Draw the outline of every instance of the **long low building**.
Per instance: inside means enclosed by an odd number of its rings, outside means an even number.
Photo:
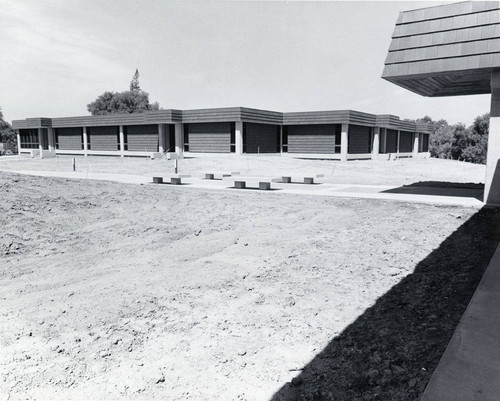
[[[332,111],[296,112],[285,113],[240,107],[188,110],[163,110],[132,114],[115,114],[111,115],[53,118],[28,118],[24,120],[14,120],[12,124],[17,133],[19,154],[29,154],[33,157],[51,157],[58,154],[79,155],[103,155],[159,157],[168,152],[174,152],[179,155],[226,154],[275,153],[296,156],[336,159],[341,160],[387,158],[393,155],[400,157],[427,157],[432,127],[428,124],[403,120],[393,115],[376,115],[350,110]]]

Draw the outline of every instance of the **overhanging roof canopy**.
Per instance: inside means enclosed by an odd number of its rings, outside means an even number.
[[[445,96],[491,93],[491,74],[494,69],[500,69],[500,5],[498,1],[475,2],[465,2],[401,12],[397,21],[382,76],[385,79],[409,90],[425,96]]]

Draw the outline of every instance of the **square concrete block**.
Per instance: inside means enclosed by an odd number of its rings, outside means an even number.
[[[259,190],[270,190],[271,188],[271,183],[269,182],[259,182]]]
[[[153,177],[153,183],[158,184],[159,184],[163,183],[163,177]]]
[[[283,176],[282,178],[282,182],[285,183],[291,183],[291,177],[287,177]]]
[[[171,184],[174,185],[181,185],[181,178],[179,177],[172,177],[171,180]]]
[[[244,181],[235,181],[234,183],[234,187],[240,189],[245,189],[246,187],[246,182]]]
[[[312,177],[305,177],[304,180],[304,184],[314,184],[314,178]]]
[[[210,174],[209,173],[205,174],[205,179],[209,180],[213,180],[214,178],[214,174]]]

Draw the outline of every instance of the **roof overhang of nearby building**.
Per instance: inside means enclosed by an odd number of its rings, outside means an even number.
[[[491,93],[491,73],[500,68],[500,5],[498,1],[473,2],[470,1],[401,12],[397,21],[383,71],[382,78],[420,95],[432,97]]]

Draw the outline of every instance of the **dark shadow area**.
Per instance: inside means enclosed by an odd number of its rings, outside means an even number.
[[[292,400],[359,400],[419,400],[475,290],[500,240],[500,208],[489,208],[485,207],[462,225],[437,248],[417,265],[415,271],[392,288],[339,335],[331,340],[328,346],[303,368],[301,374],[282,387],[273,397],[273,401]]]
[[[169,182],[154,183],[150,182],[149,185],[160,186],[166,185],[173,186],[187,186],[192,184],[188,183],[183,182],[179,184],[173,184]]]
[[[299,182],[298,181],[292,182],[294,181],[290,182],[276,181],[276,183],[285,184],[301,185],[312,186],[316,185],[320,185],[323,183],[315,182],[311,184],[309,183]]]
[[[259,189],[259,187],[248,187],[248,186],[244,188],[237,188],[233,186],[229,187],[226,188],[230,189],[241,190],[251,190],[263,192],[269,192],[282,190],[279,188],[275,188],[265,189]]]
[[[314,158],[298,157],[294,157],[292,152],[288,154],[293,156],[291,157],[293,157],[300,160],[314,160],[327,161],[334,161],[339,162],[341,161],[340,158],[327,158],[329,157],[321,158]]]
[[[483,202],[484,190],[484,184],[468,183],[457,183],[433,181],[423,181],[384,191],[382,192],[389,193],[409,194],[418,195],[427,195],[442,196],[475,198]]]

